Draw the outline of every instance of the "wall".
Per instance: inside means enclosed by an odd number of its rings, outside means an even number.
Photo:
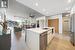
[[[47,18],[45,16],[41,16],[41,17],[36,18],[36,20],[39,20],[39,26],[42,27],[48,27],[47,24]]]
[[[71,14],[75,13],[75,4],[74,4],[71,10]]]
[[[49,19],[57,19],[58,17],[59,21],[59,32],[61,35],[62,31],[62,14],[61,14],[59,15],[58,15],[47,17]]]

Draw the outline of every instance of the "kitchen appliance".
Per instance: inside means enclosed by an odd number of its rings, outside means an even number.
[[[37,27],[39,27],[39,19],[37,22]]]
[[[70,28],[71,34],[70,32],[71,42],[74,46],[75,44],[75,14],[72,14],[70,20]]]

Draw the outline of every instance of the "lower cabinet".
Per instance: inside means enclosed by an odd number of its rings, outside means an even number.
[[[46,50],[47,44],[47,32],[45,32],[41,34],[40,37],[40,50]]]
[[[71,39],[70,40],[74,47],[75,45],[75,33],[73,32],[71,32],[70,35]]]
[[[10,50],[11,46],[11,34],[6,34],[8,35],[4,35],[0,36],[0,50]]]
[[[29,49],[30,50],[46,50],[47,44],[47,31],[41,32],[43,33],[36,32],[29,30],[27,30],[26,39],[26,43]]]

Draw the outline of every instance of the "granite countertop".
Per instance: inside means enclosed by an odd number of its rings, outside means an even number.
[[[45,27],[43,28],[47,28],[49,29],[37,28],[31,28],[26,30],[29,30],[40,34],[49,30],[55,27]]]

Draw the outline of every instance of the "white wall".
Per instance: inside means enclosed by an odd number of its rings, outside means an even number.
[[[36,20],[41,20],[45,19],[45,16],[41,16],[41,17],[36,18]]]
[[[47,18],[44,16],[36,18],[36,20],[39,20],[39,25],[42,29],[44,27],[48,27],[47,24]]]
[[[47,17],[49,19],[57,19],[58,17],[59,21],[59,32],[61,35],[62,31],[62,14],[61,14],[59,15],[58,15]]]
[[[71,10],[71,14],[75,13],[75,4],[74,4]]]

